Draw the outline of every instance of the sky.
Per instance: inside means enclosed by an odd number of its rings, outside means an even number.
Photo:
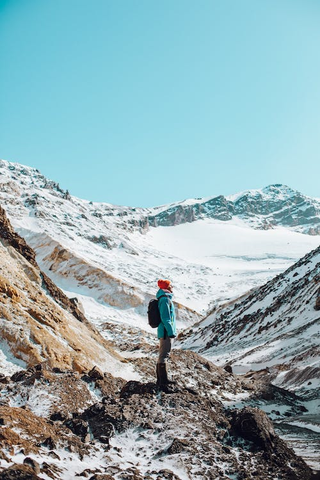
[[[227,195],[251,188],[261,188],[270,184],[282,183],[311,196],[320,197],[320,1],[314,0],[0,0],[0,158],[34,167],[74,195],[88,200],[143,207],[160,205],[189,198]]]

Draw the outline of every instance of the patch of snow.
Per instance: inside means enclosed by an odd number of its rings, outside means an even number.
[[[24,361],[17,358],[13,355],[7,342],[3,338],[0,342],[0,373],[7,376],[11,376],[16,372],[21,370],[26,369],[27,365]]]

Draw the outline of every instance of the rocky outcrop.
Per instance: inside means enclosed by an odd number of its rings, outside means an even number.
[[[293,450],[289,448],[285,442],[276,435],[271,421],[263,411],[253,408],[247,407],[240,410],[233,410],[228,413],[228,417],[231,425],[230,434],[239,436],[248,442],[247,447],[252,451],[263,451],[265,460],[276,469],[278,478],[285,478],[294,480],[298,480],[302,478],[311,479],[315,476],[311,469],[307,470],[305,462],[294,454]]]
[[[0,473],[0,480],[39,480],[42,478],[38,476],[37,476],[33,468],[30,466],[26,464],[22,465],[15,464],[7,469]]]
[[[41,272],[37,264],[35,252],[26,242],[23,238],[14,231],[4,209],[0,205],[0,238],[4,243],[5,245],[9,245],[15,249],[20,254],[34,267],[38,270],[43,282],[44,286],[55,301],[64,308],[70,312],[79,320],[86,323],[86,319],[84,315],[77,307],[51,280],[45,273]]]
[[[320,286],[319,288],[316,295],[315,309],[318,310],[320,310]],[[317,284],[320,282],[320,277],[317,277],[315,280]]]
[[[10,222],[7,217],[5,210],[0,206],[0,239],[6,243],[6,244],[11,246],[23,256],[30,264],[37,268],[37,263],[35,257],[35,253],[31,247],[27,244],[25,240],[16,233],[13,229]]]
[[[10,226],[3,216],[2,229],[2,234],[8,233],[0,245],[0,261],[1,265],[0,284],[0,331],[5,351],[9,350],[4,365],[0,364],[2,373],[7,370],[11,372],[19,370],[25,366],[32,366],[46,360],[54,367],[79,371],[86,370],[96,364],[105,369],[108,362],[110,371],[121,370],[125,377],[130,370],[129,378],[135,377],[131,367],[123,365],[124,359],[114,351],[110,345],[86,320],[76,303],[68,299],[45,275],[41,273],[34,260],[32,264],[21,254],[29,251],[23,242],[18,238],[16,243],[12,241]],[[12,246],[17,244],[23,247],[20,251]]]
[[[8,475],[13,471],[33,472],[21,467],[22,463],[32,469],[35,476],[45,474],[54,479],[67,479],[71,470],[77,478],[145,479],[185,479],[200,480],[214,478],[228,480],[234,476],[241,479],[274,480],[298,479],[311,480],[313,475],[309,467],[286,446],[277,436],[270,421],[261,410],[248,408],[238,410],[225,408],[219,399],[238,391],[243,395],[242,380],[190,352],[174,351],[171,367],[178,374],[176,389],[172,394],[166,394],[158,391],[149,373],[149,367],[156,361],[153,357],[137,359],[141,374],[145,376],[145,381],[132,381],[126,382],[94,367],[83,375],[51,368],[45,363],[11,376],[2,392],[2,402],[20,402],[20,407],[0,406],[0,415],[2,438],[0,455],[6,455],[8,463],[16,450],[24,451],[20,458],[20,463],[2,471],[0,475]],[[38,401],[32,400],[35,385],[42,396]],[[66,393],[66,386],[69,382],[70,394]]]

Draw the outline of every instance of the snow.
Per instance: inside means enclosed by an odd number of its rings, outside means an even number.
[[[302,421],[288,421],[287,423],[293,426],[296,426],[310,430],[317,433],[320,433],[320,426],[319,424],[309,423]]]
[[[41,388],[36,381],[33,387],[34,388],[26,390],[25,397],[23,393],[16,396],[10,396],[10,400],[9,403],[10,407],[21,407],[21,406],[29,408],[34,414],[40,417],[47,417],[49,409],[54,402],[58,398],[53,395],[46,390]]]
[[[24,361],[17,358],[13,355],[6,341],[3,338],[0,342],[0,373],[7,376],[11,376],[16,372],[22,370],[26,368],[26,364]]]

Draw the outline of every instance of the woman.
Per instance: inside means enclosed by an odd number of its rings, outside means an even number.
[[[168,385],[175,382],[170,381],[167,374],[166,363],[173,345],[173,339],[177,336],[176,326],[175,311],[172,299],[173,295],[172,291],[173,287],[169,280],[160,280],[158,282],[159,289],[156,295],[161,321],[158,327],[159,349],[159,356],[157,364],[157,383],[162,391],[168,391]]]

